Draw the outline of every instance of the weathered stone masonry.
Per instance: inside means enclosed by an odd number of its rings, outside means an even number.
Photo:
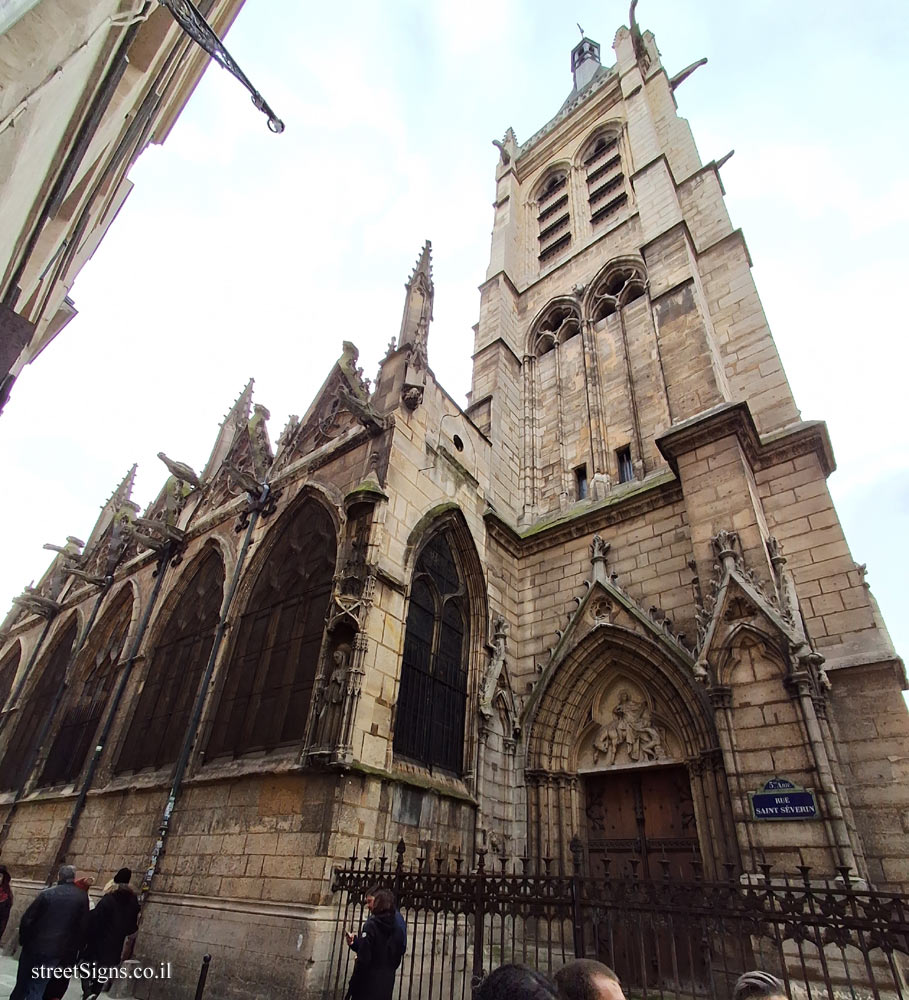
[[[16,873],[20,909],[62,858],[103,877],[124,863],[144,872],[157,852],[140,939],[142,957],[173,961],[179,980],[168,995],[189,991],[202,952],[213,953],[213,987],[221,996],[318,996],[327,969],[332,865],[353,854],[392,852],[400,837],[413,850],[569,858],[569,840],[580,837],[588,866],[641,849],[685,875],[698,856],[706,873],[806,864],[822,876],[843,865],[879,888],[909,886],[906,677],[840,526],[825,483],[835,464],[824,423],[801,420],[759,303],[744,239],[727,217],[718,164],[702,164],[651,35],[619,29],[611,68],[588,38],[574,52],[575,87],[559,114],[522,145],[509,129],[500,145],[490,266],[482,289],[469,405],[463,411],[437,382],[426,357],[434,294],[428,243],[409,281],[401,329],[369,387],[349,343],[302,420],[293,417],[273,449],[265,411],[246,388],[226,417],[202,474],[178,465],[143,518],[130,500],[131,475],[116,489],[84,547],[72,539],[3,625],[0,668],[5,704],[0,745],[16,757],[3,791],[3,858]],[[755,817],[749,796],[775,777],[812,791],[816,816],[768,822]],[[91,751],[56,783],[41,778],[64,721]],[[157,749],[129,743],[144,724]],[[150,675],[178,663],[169,687]],[[113,642],[117,608],[129,627]],[[73,652],[57,649],[64,635],[77,635]]]

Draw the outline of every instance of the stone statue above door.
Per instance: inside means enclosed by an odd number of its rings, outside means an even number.
[[[681,742],[666,714],[651,693],[629,679],[613,677],[595,696],[590,711],[589,722],[580,735],[578,751],[578,766],[583,769],[597,769],[658,764],[681,759]]]

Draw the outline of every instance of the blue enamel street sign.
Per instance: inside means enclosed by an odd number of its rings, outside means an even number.
[[[817,803],[813,792],[797,786],[787,779],[775,777],[766,782],[761,790],[749,793],[754,818],[758,820],[804,820],[817,818]]]

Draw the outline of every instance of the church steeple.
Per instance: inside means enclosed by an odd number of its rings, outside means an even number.
[[[434,289],[432,279],[431,242],[426,240],[412,274],[406,285],[406,296],[398,345],[399,349],[408,348],[412,359],[419,367],[426,359],[428,329],[432,316]]]

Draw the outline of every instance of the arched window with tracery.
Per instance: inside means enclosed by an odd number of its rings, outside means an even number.
[[[629,192],[622,161],[620,134],[616,132],[602,132],[592,138],[583,151],[581,161],[586,177],[591,224],[595,225],[618,214],[629,200]]]
[[[18,789],[28,776],[43,728],[54,707],[58,692],[64,679],[71,652],[77,636],[77,619],[73,617],[54,645],[52,650],[32,689],[26,693],[20,703],[16,718],[9,720],[14,727],[0,764],[0,790]]]
[[[554,302],[543,314],[534,326],[530,341],[531,353],[536,357],[540,357],[580,332],[580,314],[574,303]]]
[[[21,654],[21,645],[17,640],[0,661],[0,710],[2,710],[10,693],[15,676],[19,666]]]
[[[617,312],[630,302],[642,296],[646,289],[646,276],[642,266],[632,261],[618,263],[606,271],[598,282],[591,295],[589,302],[590,319],[596,323]]]
[[[206,753],[208,759],[216,756],[266,750],[298,742],[303,738],[321,644],[335,566],[337,545],[334,523],[326,510],[312,499],[299,508],[288,523],[278,526],[279,537],[258,575],[247,606],[237,626],[236,636]]]
[[[421,764],[460,774],[463,768],[464,734],[467,690],[469,642],[469,620],[466,587],[452,550],[449,531],[439,531],[425,545],[416,561],[407,618],[401,677],[395,722],[394,751],[396,755]]]
[[[74,781],[81,772],[110,695],[127,638],[131,619],[132,597],[129,589],[125,589],[116,604],[88,637],[76,663],[75,676],[69,687],[73,690],[73,697],[65,712],[50,749],[39,782],[40,786]]]
[[[569,175],[565,169],[558,169],[550,173],[538,187],[535,200],[539,230],[539,243],[538,260],[543,263],[571,244],[571,229],[569,187]]]
[[[163,628],[156,646],[150,656],[145,680],[117,766],[117,772],[138,770],[149,767],[160,767],[175,762],[181,749],[202,676],[210,654],[220,613],[224,580],[224,567],[217,549],[209,548],[188,571],[189,578]]]

